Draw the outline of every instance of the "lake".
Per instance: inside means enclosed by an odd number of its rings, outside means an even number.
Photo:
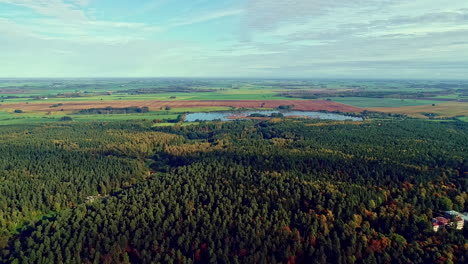
[[[280,113],[287,117],[289,116],[294,117],[298,117],[318,119],[332,120],[343,121],[347,120],[356,121],[363,121],[362,117],[355,117],[332,113],[327,113],[307,111],[291,111],[287,112],[273,111],[248,111],[244,112],[206,112],[190,113],[185,116],[185,122],[208,121],[218,120],[225,121],[230,121],[236,119],[248,119],[248,116],[252,114],[257,114],[270,115],[276,113]]]

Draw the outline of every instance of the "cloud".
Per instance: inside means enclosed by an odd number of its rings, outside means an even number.
[[[185,44],[168,41],[150,41],[142,39],[130,39],[124,42],[116,38],[114,43],[109,37],[102,37],[103,39],[90,38],[83,41],[67,38],[46,39],[29,35],[18,34],[12,35],[6,35],[0,34],[0,41],[2,48],[0,55],[0,76],[35,77],[82,77],[131,76],[135,77],[142,76],[168,76],[180,71],[182,75],[188,75],[190,71],[196,71],[193,61],[197,59],[192,56],[183,56],[185,51],[191,54],[196,53],[198,48]]]
[[[65,2],[61,0],[0,0],[0,3],[4,3],[18,6],[25,7],[31,9],[40,14],[45,16],[58,18],[62,20],[73,20],[77,21],[82,20],[86,20],[86,16],[84,12],[72,4]],[[86,4],[88,1],[76,1],[77,4],[82,5]]]
[[[315,44],[318,43],[327,44],[338,41],[367,38],[372,40],[376,38],[385,39],[401,39],[410,43],[413,38],[426,35],[430,36],[437,33],[444,33],[468,31],[468,10],[463,10],[447,11],[411,16],[392,16],[385,19],[372,20],[350,23],[342,23],[324,28],[308,27],[304,27],[300,30],[292,31],[285,31],[282,37],[292,44],[298,44],[310,42]],[[468,39],[468,36],[463,35],[457,36],[452,34],[450,39]],[[426,45],[432,45],[440,41],[435,39],[427,41]]]
[[[152,0],[134,9],[135,4],[129,4],[124,17],[113,16],[112,20],[98,20],[92,17],[89,0],[0,0],[0,2],[28,8],[42,16],[31,16],[22,8],[0,18],[0,41],[2,48],[0,55],[0,74],[6,76],[18,76],[26,72],[39,76],[227,76],[274,77],[376,77],[403,78],[430,77],[440,73],[442,77],[465,77],[468,66],[463,55],[468,53],[468,5],[465,1],[451,0],[444,2],[437,0],[286,0],[279,1],[263,0],[228,1],[215,5],[212,1],[202,0],[188,4],[182,0]],[[112,7],[104,5],[97,12],[110,16]],[[243,42],[243,32],[251,38]],[[193,30],[194,34],[187,34],[187,30]]]
[[[462,8],[461,10],[438,12],[412,16],[392,16],[385,19],[373,20],[365,20],[357,22],[347,23],[340,22],[336,24],[332,24],[322,27],[317,27],[312,24],[307,24],[300,27],[292,27],[284,26],[275,31],[268,33],[269,35],[283,38],[293,44],[304,43],[309,42],[313,45],[331,43],[329,42],[350,38],[359,38],[363,37],[374,38],[402,38],[406,39],[420,35],[435,33],[460,31],[468,29],[468,10]]]
[[[0,18],[0,34],[8,36],[32,36],[39,39],[46,40],[55,40],[60,39],[79,43],[114,44],[125,43],[134,40],[147,38],[147,36],[155,34],[164,30],[160,27],[143,23],[103,21],[99,20],[59,21],[55,18],[42,18],[30,19],[23,23],[17,22],[11,19],[4,19]]]
[[[235,9],[231,10],[224,10],[216,11],[195,17],[179,19],[175,19],[170,25],[170,27],[175,27],[189,25],[210,21],[222,18],[239,15],[243,13],[243,10],[239,9]]]
[[[341,9],[356,6],[362,9],[367,7],[376,8],[380,8],[378,7],[393,1],[389,0],[311,0],[285,0],[281,1],[261,0],[248,0],[246,6],[246,14],[244,18],[244,22],[248,29],[255,31],[269,30],[273,29],[282,23],[302,23],[311,18],[315,18],[331,12],[337,9]]]

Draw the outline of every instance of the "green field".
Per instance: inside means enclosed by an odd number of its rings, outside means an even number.
[[[118,100],[127,101],[155,100],[159,100],[163,101],[168,100],[180,101],[195,100],[291,100],[292,98],[277,96],[274,91],[265,92],[264,90],[258,90],[252,91],[253,90],[246,92],[238,91],[238,93],[226,92],[211,92],[189,93],[173,93],[151,94],[139,95],[121,94],[103,95],[89,96],[66,98],[53,98],[43,99],[21,98],[4,99],[3,104],[26,102],[49,102],[52,104],[58,102],[94,101],[114,101]],[[171,97],[176,97],[175,99],[171,99]]]
[[[448,99],[468,99],[468,96],[464,96],[455,94],[450,94],[452,95],[446,95],[436,96],[433,98]]]
[[[286,99],[276,95],[282,92],[295,91],[336,91],[351,90],[363,92],[380,92],[388,94],[411,93],[409,94],[428,93],[423,97],[446,98],[462,98],[466,83],[458,81],[433,81],[343,80],[247,80],[195,79],[191,80],[187,79],[88,79],[63,80],[0,80],[0,96],[4,103],[15,102],[34,101],[33,97],[47,97],[51,102],[76,101],[123,100],[167,100],[175,95],[176,100],[265,100]],[[57,94],[69,98],[54,98]],[[81,97],[69,96],[73,94]],[[403,104],[404,107],[410,104]]]
[[[35,123],[52,122],[63,122],[59,119],[64,116],[72,117],[73,122],[94,121],[111,121],[134,120],[144,120],[142,119],[152,120],[156,119],[163,120],[174,120],[181,114],[174,110],[172,111],[168,111],[154,112],[139,114],[119,114],[107,115],[103,114],[83,115],[75,115],[57,114],[50,116],[46,116],[42,114],[35,113],[13,114],[0,111],[0,125],[25,124]]]

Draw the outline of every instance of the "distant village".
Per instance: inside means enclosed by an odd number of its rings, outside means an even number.
[[[458,230],[462,230],[464,228],[465,222],[468,222],[468,213],[464,213],[464,214],[451,210],[453,211],[445,211],[443,217],[437,217],[432,219],[432,224],[434,232],[437,232],[443,228],[454,228]]]

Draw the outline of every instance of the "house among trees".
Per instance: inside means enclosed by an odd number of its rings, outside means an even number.
[[[87,196],[85,200],[86,203],[92,203],[98,200],[99,199],[107,199],[108,197],[109,196],[104,196],[100,194],[96,196]]]
[[[432,224],[434,232],[438,232],[442,227],[446,227],[449,223],[450,222],[449,219],[442,217],[437,217],[432,219]]]
[[[432,219],[432,224],[434,232],[436,232],[440,230],[440,228],[445,227],[451,227],[456,229],[459,230],[463,229],[464,227],[465,222],[468,222],[468,215],[467,213],[463,214],[456,211],[447,211],[444,213],[444,217],[437,217]]]
[[[87,202],[85,203],[92,203],[97,200],[98,196],[87,196],[85,201]]]
[[[445,213],[445,217],[453,220],[457,222],[456,226],[458,230],[463,229],[465,222],[467,222],[468,224],[468,213],[464,213],[464,214],[451,210],[453,211],[446,211]]]

